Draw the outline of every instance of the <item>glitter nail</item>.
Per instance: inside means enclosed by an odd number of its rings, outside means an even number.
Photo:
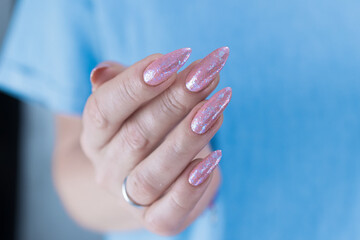
[[[219,163],[222,156],[222,154],[221,150],[218,150],[211,153],[194,167],[194,168],[191,172],[188,180],[191,185],[196,186],[197,186],[206,180],[211,173]]]
[[[191,48],[183,48],[174,51],[163,56],[153,62],[145,69],[144,74],[144,81],[149,85],[155,86],[161,83],[170,78],[172,74],[178,71],[186,62],[190,56],[191,52]]]

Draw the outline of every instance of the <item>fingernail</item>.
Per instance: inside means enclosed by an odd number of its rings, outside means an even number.
[[[200,184],[205,181],[219,163],[222,156],[222,153],[220,149],[209,154],[207,157],[197,164],[191,172],[188,180],[190,184],[194,186],[198,186]]]
[[[90,78],[92,88],[92,92],[94,92],[105,80],[104,76],[103,76],[105,71],[110,67],[110,65],[106,63],[100,63],[91,71]]]
[[[99,64],[91,71],[90,78],[92,84],[96,84],[99,74],[105,70],[110,67],[110,65],[105,63],[101,63]]]
[[[198,134],[202,134],[206,132],[214,124],[226,107],[231,99],[232,91],[230,87],[226,87],[215,94],[201,107],[193,119],[191,123],[191,127],[192,131]]]
[[[217,49],[208,55],[202,60],[198,64],[189,74],[186,80],[186,85],[187,89],[193,92],[198,92],[202,90],[208,86],[212,81],[215,77],[217,73],[221,71],[227,60],[229,55],[229,47],[222,47]]]
[[[163,82],[168,79],[171,75],[179,70],[186,62],[190,56],[191,52],[191,48],[183,48],[174,51],[163,56],[153,62],[145,69],[144,74],[144,81],[148,84],[154,86],[159,84]]]

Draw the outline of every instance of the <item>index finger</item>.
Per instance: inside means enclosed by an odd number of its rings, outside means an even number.
[[[109,81],[105,83],[90,96],[85,107],[83,117],[83,123],[84,129],[82,137],[83,146],[91,150],[100,148],[106,144],[117,131],[120,127],[123,121],[139,108],[139,107],[159,94],[169,87],[175,79],[175,74],[187,61],[192,50],[188,48],[183,48],[162,56],[159,54],[152,55],[136,63],[125,70]]]

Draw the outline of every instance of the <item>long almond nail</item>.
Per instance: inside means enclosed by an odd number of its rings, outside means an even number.
[[[229,55],[229,47],[222,47],[217,49],[211,53],[198,63],[196,67],[190,72],[186,80],[186,85],[187,89],[193,92],[198,92],[202,90],[208,86],[212,81],[215,77],[217,73],[221,71],[227,60]]]
[[[191,48],[183,48],[174,51],[163,56],[153,62],[145,69],[144,74],[144,81],[148,84],[154,86],[159,84],[170,78],[171,75],[179,70],[186,62],[190,56],[191,52]]]
[[[191,172],[188,180],[191,185],[196,186],[197,186],[206,180],[211,173],[219,163],[222,156],[222,153],[220,149],[209,154],[207,157],[197,164]]]
[[[214,124],[226,107],[231,99],[232,91],[230,87],[226,87],[215,94],[201,107],[195,116],[192,121],[191,126],[192,131],[198,134],[202,134],[206,132]]]

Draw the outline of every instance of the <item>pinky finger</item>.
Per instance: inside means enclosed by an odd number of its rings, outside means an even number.
[[[221,150],[210,153],[206,158],[193,161],[185,170],[176,181],[171,188],[165,195],[150,206],[144,213],[144,225],[151,231],[157,234],[164,235],[172,235],[177,234],[184,229],[189,215],[203,196],[209,186],[213,174],[211,174],[218,164],[221,158]],[[209,196],[207,197],[211,198],[214,196]]]

